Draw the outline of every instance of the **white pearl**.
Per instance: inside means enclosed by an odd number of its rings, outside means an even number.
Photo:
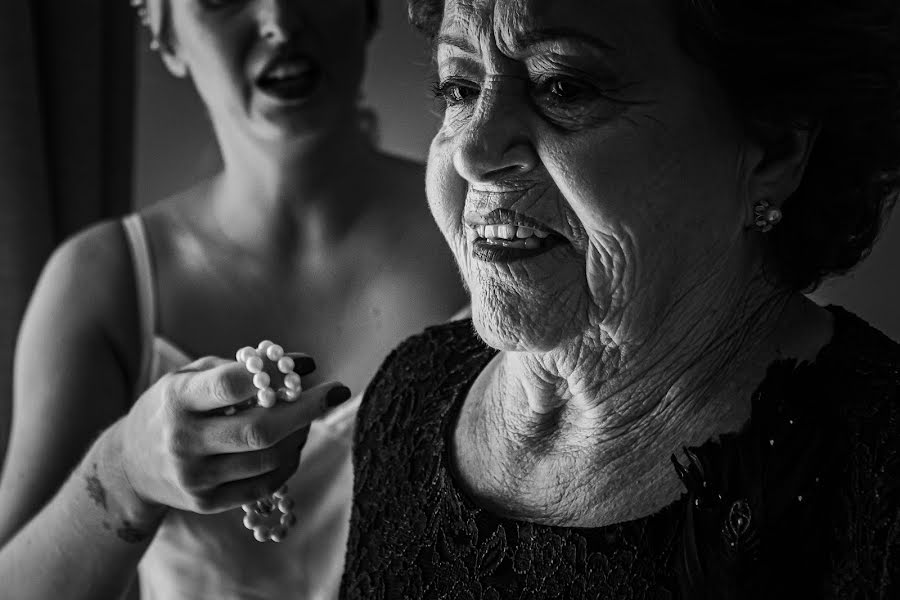
[[[269,541],[269,528],[265,527],[255,527],[253,531],[255,539],[260,542],[265,542]]]
[[[273,361],[277,361],[284,356],[284,350],[280,345],[276,344],[271,344],[266,350],[266,355],[269,359]]]
[[[286,497],[288,493],[288,487],[285,483],[272,494],[273,498],[280,499]]]
[[[273,342],[269,340],[262,340],[258,345],[256,350],[261,354],[265,354],[269,347],[273,345]]]
[[[292,513],[283,514],[280,518],[280,524],[284,527],[289,528],[293,526],[296,522],[296,516]]]
[[[253,503],[249,503],[241,505],[241,507],[245,513],[250,513],[255,511],[255,502]]]
[[[286,389],[284,391],[284,400],[288,402],[294,402],[298,399],[300,395],[300,391],[296,390]]]
[[[284,376],[284,384],[288,389],[298,391],[302,390],[302,380],[300,376],[293,372],[291,372]]]
[[[269,534],[269,539],[274,542],[279,543],[285,539],[287,535],[287,529],[283,527],[278,527],[272,529]]]
[[[258,356],[253,356],[248,359],[245,363],[245,367],[249,372],[254,374],[258,373],[262,371],[264,367],[264,363],[262,359]]]
[[[257,395],[258,405],[265,408],[271,408],[277,403],[277,397],[275,391],[268,387],[258,391]]]
[[[285,388],[278,388],[276,395],[277,399],[283,401],[290,401],[290,397],[291,391]]]
[[[254,529],[261,526],[263,522],[262,517],[258,513],[254,512],[250,512],[245,514],[243,521],[244,526],[248,529]]]
[[[284,497],[279,499],[278,504],[278,508],[280,512],[287,514],[291,512],[294,506],[294,501],[289,497]]]
[[[282,356],[278,361],[277,366],[278,370],[282,373],[287,374],[291,373],[294,369],[295,365],[294,361],[291,357],[287,356]]]
[[[236,360],[243,363],[247,361],[251,357],[256,355],[256,351],[253,347],[245,346],[238,351],[236,355]]]
[[[267,388],[271,384],[271,379],[269,375],[264,371],[255,374],[253,379],[253,383],[256,388],[260,390]]]

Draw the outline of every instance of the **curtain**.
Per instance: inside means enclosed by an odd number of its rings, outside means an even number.
[[[11,416],[12,360],[19,323],[41,268],[53,249],[67,237],[93,222],[126,213],[131,207],[134,94],[134,52],[135,18],[127,0],[79,0],[73,3],[56,0],[5,0],[0,21],[0,459],[5,453]]]

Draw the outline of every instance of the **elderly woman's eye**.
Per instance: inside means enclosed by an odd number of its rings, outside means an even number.
[[[445,80],[435,85],[433,89],[434,96],[442,100],[449,106],[471,102],[477,99],[480,92],[479,88],[473,83],[456,80]]]
[[[551,95],[556,99],[562,101],[571,101],[579,99],[590,91],[590,87],[582,83],[569,79],[553,79],[548,81],[542,86],[546,92]]]

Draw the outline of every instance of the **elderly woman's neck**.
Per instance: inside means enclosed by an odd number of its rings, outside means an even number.
[[[471,391],[482,401],[468,405],[461,415],[455,451],[462,473],[483,473],[464,482],[478,500],[512,516],[559,525],[596,526],[633,519],[653,513],[675,500],[684,490],[671,466],[670,457],[684,446],[695,446],[724,433],[737,430],[749,419],[751,394],[764,377],[768,364],[780,358],[812,359],[830,337],[830,315],[798,294],[774,297],[718,323],[686,323],[680,328],[681,344],[666,334],[653,336],[653,343],[626,350],[611,345],[598,354],[595,347],[583,348],[579,357],[502,352],[479,377]],[[468,448],[490,449],[490,460]],[[596,360],[582,360],[594,354]]]
[[[811,360],[830,337],[830,316],[799,294],[772,293],[753,302],[744,302],[714,317],[706,311],[658,327],[643,341],[618,342],[613,335],[592,336],[562,353],[503,353],[495,364],[492,380],[503,384],[486,388],[502,405],[506,418],[524,439],[533,433],[539,438],[550,433],[558,439],[589,440],[591,445],[650,439],[671,440],[673,451],[684,444],[702,443],[707,437],[738,429],[749,416],[751,393],[764,377],[768,364],[780,358]],[[618,324],[617,331],[628,330]]]
[[[528,410],[537,416],[573,412],[596,416],[595,425],[613,434],[637,425],[642,419],[677,409],[688,410],[706,405],[717,392],[746,377],[754,380],[774,358],[812,358],[825,339],[796,330],[798,322],[818,330],[815,317],[822,311],[798,294],[770,292],[753,302],[742,301],[730,310],[696,311],[692,314],[674,315],[665,322],[646,328],[647,333],[643,340],[617,338],[618,332],[631,331],[626,324],[617,323],[610,333],[588,336],[562,351],[537,354],[509,353],[504,355],[499,366],[505,379],[519,380],[527,391]]]

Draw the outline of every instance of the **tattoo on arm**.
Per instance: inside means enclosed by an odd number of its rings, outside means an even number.
[[[103,508],[104,512],[109,512],[105,487],[103,485],[97,473],[98,469],[96,462],[93,465],[93,474],[86,476],[87,488],[88,495],[95,504]],[[119,538],[129,544],[136,544],[144,542],[151,537],[150,533],[142,530],[135,526],[127,520],[123,520],[122,525],[116,528],[116,533]],[[104,529],[110,529],[110,522],[103,520]]]
[[[104,509],[104,512],[108,512],[108,507],[106,497],[106,491],[99,478],[97,472],[98,468],[96,463],[94,463],[93,468],[94,474],[86,476],[87,486],[87,491],[89,496],[94,502],[96,504]]]

